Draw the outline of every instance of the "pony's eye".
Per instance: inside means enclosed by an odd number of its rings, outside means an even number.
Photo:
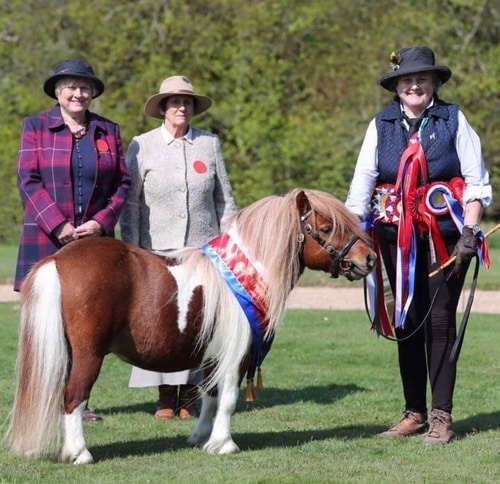
[[[320,231],[325,234],[327,235],[331,233],[332,231],[332,226],[330,225],[322,227],[321,227]]]

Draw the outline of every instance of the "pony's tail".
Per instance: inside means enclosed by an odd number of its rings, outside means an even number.
[[[16,370],[17,382],[14,402],[10,417],[10,423],[6,438],[13,452],[22,456],[37,457],[55,455],[59,446],[60,435],[59,426],[63,408],[63,398],[69,362],[69,357],[61,309],[61,286],[55,262],[52,260],[37,266],[28,276],[23,284],[17,361]]]

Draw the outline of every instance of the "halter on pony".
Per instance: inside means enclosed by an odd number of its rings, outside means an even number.
[[[313,212],[312,208],[300,218],[305,231],[314,240],[323,248],[327,251],[332,259],[331,274],[331,278],[338,278],[339,274],[338,271],[339,267],[343,270],[347,277],[351,272],[355,265],[351,261],[347,261],[345,258],[352,247],[360,238],[358,235],[354,235],[346,245],[339,251],[338,251],[324,239],[320,235],[311,225],[305,222]]]

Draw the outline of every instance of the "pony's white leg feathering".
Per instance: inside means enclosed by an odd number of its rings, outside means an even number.
[[[89,464],[94,462],[93,457],[86,447],[85,440],[83,434],[83,426],[82,415],[88,401],[84,401],[70,414],[65,414],[62,419],[63,447],[60,456],[60,460],[63,462],[68,462],[76,464]]]
[[[56,455],[60,435],[59,426],[63,408],[63,397],[69,359],[61,310],[61,287],[58,273],[54,260],[40,266],[30,274],[23,284],[22,302],[19,333],[19,342],[17,364],[17,383],[14,403],[10,418],[10,424],[7,437],[12,451],[19,455],[37,457],[44,455]]]
[[[227,375],[218,387],[218,403],[212,431],[209,440],[203,445],[203,449],[209,453],[218,454],[227,454],[238,453],[240,449],[233,440],[230,431],[231,418],[236,406],[239,393],[238,381],[239,382],[237,371],[231,375]]]

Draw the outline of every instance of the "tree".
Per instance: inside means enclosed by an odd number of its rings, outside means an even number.
[[[390,0],[189,0],[159,0],[82,2],[74,0],[11,0],[0,5],[0,64],[2,95],[2,144],[0,148],[1,201],[0,240],[17,239],[21,209],[16,187],[15,163],[22,117],[49,108],[51,101],[42,93],[43,80],[62,58],[81,57],[90,62],[107,86],[104,95],[93,102],[92,109],[120,123],[125,147],[134,135],[157,126],[159,122],[145,116],[142,109],[148,97],[157,91],[163,78],[181,73],[191,78],[196,90],[213,98],[214,107],[195,120],[197,126],[219,133],[237,201],[240,208],[270,193],[280,193],[295,185],[327,190],[344,199],[366,127],[375,114],[392,96],[378,86],[378,77],[389,69],[390,52],[405,45],[427,44],[435,50],[438,63],[449,65],[454,75],[442,90],[443,99],[458,103],[482,138],[483,151],[494,186],[500,178],[499,98],[500,68],[500,6],[488,0],[423,0],[417,16],[410,1]],[[500,213],[500,199],[486,214],[496,218]]]

